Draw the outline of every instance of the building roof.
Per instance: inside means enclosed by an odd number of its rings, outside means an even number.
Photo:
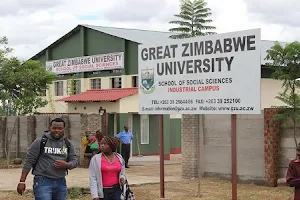
[[[56,41],[34,56],[30,59],[37,59],[42,53],[46,51],[47,48],[54,46],[59,43],[63,41],[75,32],[77,32],[82,27],[84,27],[97,31],[113,36],[141,44],[160,44],[175,39],[170,39],[169,36],[173,34],[171,32],[167,32],[148,30],[137,29],[121,28],[101,26],[97,26],[82,24],[77,26],[65,35],[60,38]],[[265,59],[267,53],[266,51],[271,48],[274,44],[274,41],[261,40],[261,65],[265,65],[267,61]],[[279,43],[283,45],[289,44],[285,42],[281,42]]]
[[[81,27],[84,27],[98,31],[106,34],[127,40],[141,44],[154,43],[159,43],[160,41],[164,41],[167,39],[171,39],[168,37],[172,34],[169,32],[156,31],[150,30],[136,29],[120,28],[112,27],[100,26],[86,25],[80,24],[60,38],[35,55],[30,59],[36,59],[42,54],[49,48],[54,46],[62,42],[69,37],[74,33],[80,30]]]
[[[91,90],[86,90],[88,91],[79,94],[70,96],[65,98],[60,99],[57,101],[74,102],[91,102],[110,101],[115,101],[125,97],[127,97],[138,93],[138,88],[115,88],[113,89]]]
[[[151,43],[164,40],[169,38],[169,36],[173,34],[169,32],[166,32],[157,31],[149,30],[134,29],[122,28],[110,27],[98,26],[86,25],[82,25],[82,26],[101,32],[106,33],[106,34],[121,38],[138,43],[143,44]]]

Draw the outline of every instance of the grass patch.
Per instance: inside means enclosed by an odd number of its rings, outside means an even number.
[[[201,184],[201,192],[203,196],[202,198],[196,197],[198,184],[196,180],[189,181],[175,182],[171,182],[165,183],[165,195],[167,199],[172,200],[231,200],[231,181],[220,180],[213,178],[203,178]],[[293,189],[283,185],[279,185],[278,187],[271,187],[259,186],[252,184],[238,184],[238,199],[247,200],[293,200]],[[160,188],[159,184],[146,184],[144,185],[132,186],[131,189],[138,200],[158,200],[160,197]],[[32,194],[28,193],[21,197],[14,192],[0,192],[0,199],[11,200],[28,200],[33,199]],[[82,196],[83,190],[79,188],[71,188],[68,195],[69,199],[78,200],[90,200],[92,196],[83,194]]]
[[[83,193],[81,188],[70,188],[68,191],[67,199],[76,199],[82,196]]]

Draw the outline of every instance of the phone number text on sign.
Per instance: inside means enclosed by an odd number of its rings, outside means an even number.
[[[193,104],[239,104],[241,103],[241,99],[237,98],[226,98],[222,99],[199,99],[193,100],[193,99],[175,100],[151,100],[151,104],[156,105],[161,105],[159,104],[167,105],[180,104],[178,105]]]

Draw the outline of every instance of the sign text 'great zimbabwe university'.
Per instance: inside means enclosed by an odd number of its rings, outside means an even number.
[[[166,42],[158,45],[139,45],[139,84],[140,112],[146,114],[170,114],[178,112],[185,114],[198,113],[245,114],[260,113],[260,29],[251,30],[215,35],[176,40],[166,40]],[[217,101],[219,99],[233,99],[238,98],[242,100],[231,104],[238,107],[251,107],[252,109],[180,109],[154,109],[155,106],[173,106],[172,100],[176,101],[185,99],[187,103],[182,103],[193,105],[198,108],[196,101],[200,96],[204,103],[200,106],[210,106],[211,102],[205,101],[208,99],[215,99],[220,106],[224,106],[224,101]],[[162,101],[170,103],[161,105]],[[141,107],[148,108],[143,110]]]
[[[48,70],[57,74],[62,74],[75,73],[82,72],[99,71],[104,70],[123,69],[124,67],[124,53],[122,52],[118,52],[116,53],[103,54],[97,55],[80,57],[57,60],[47,61],[46,63],[46,67]]]
[[[159,76],[165,75],[180,74],[207,73],[212,72],[231,71],[231,65],[234,59],[234,56],[215,57],[200,59],[192,59],[179,61],[175,59],[176,57],[176,51],[180,51],[181,55],[181,58],[190,57],[195,57],[205,55],[227,54],[232,52],[245,51],[249,51],[256,50],[255,43],[255,35],[250,35],[248,36],[244,36],[233,38],[225,38],[222,40],[218,39],[215,41],[210,40],[204,41],[198,41],[187,43],[180,44],[182,48],[178,49],[178,44],[174,44],[163,46],[153,47],[147,48],[143,48],[141,52],[141,57],[143,61],[152,60],[162,60],[168,58],[174,58],[176,61],[167,62],[163,62],[157,63],[156,71]]]

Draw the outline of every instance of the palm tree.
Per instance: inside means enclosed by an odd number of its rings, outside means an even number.
[[[176,28],[172,28],[168,31],[176,33],[176,34],[170,36],[170,38],[175,39],[189,38],[191,37],[208,35],[213,34],[215,34],[215,32],[211,32],[208,30],[213,30],[217,27],[205,25],[212,22],[212,20],[211,19],[207,19],[212,13],[210,12],[210,8],[206,8],[207,3],[203,0],[181,0],[180,10],[181,10],[180,14],[173,15],[176,17],[180,18],[182,20],[171,21],[168,23],[178,25],[180,26]]]

